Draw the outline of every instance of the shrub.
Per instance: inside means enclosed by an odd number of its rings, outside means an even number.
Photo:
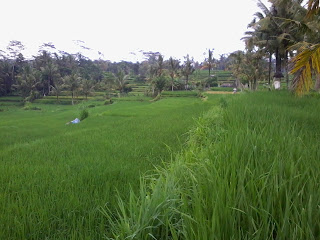
[[[80,118],[79,116],[80,120],[81,121],[82,121],[88,117],[89,115],[89,113],[87,109],[84,109],[80,111]]]
[[[113,100],[111,99],[107,99],[104,103],[104,105],[109,105],[113,103]]]
[[[96,106],[93,104],[91,104],[86,107],[90,108],[94,108]]]
[[[41,110],[41,108],[33,106],[32,107],[32,103],[30,102],[26,102],[23,109],[26,110]]]

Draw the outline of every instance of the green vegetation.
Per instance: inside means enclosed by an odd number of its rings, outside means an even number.
[[[140,193],[131,192],[129,200],[119,198],[118,209],[116,213],[105,208],[104,213],[111,224],[111,231],[107,235],[113,239],[252,239],[320,239],[320,213],[319,209],[320,195],[319,185],[320,179],[318,172],[320,165],[319,145],[320,127],[317,123],[320,116],[318,99],[310,98],[297,99],[284,92],[270,93],[262,93],[235,95],[226,100],[228,103],[223,110],[215,107],[199,120],[189,134],[188,143],[184,151],[177,155],[170,165],[158,170],[156,174],[141,179]]]
[[[269,0],[271,8],[258,1],[261,12],[256,12],[244,39],[247,50],[220,55],[220,59],[214,59],[211,47],[203,62],[194,61],[187,53],[183,62],[172,57],[166,59],[160,52],[143,52],[143,62],[112,62],[101,58],[92,60],[79,53],[72,54],[56,49],[52,43],[44,43],[32,59],[27,59],[21,54],[25,46],[19,41],[11,40],[5,51],[0,50],[0,239],[67,239],[198,240],[283,239],[298,240],[302,239],[315,240],[320,239],[320,160],[319,142],[320,96],[320,49],[319,0],[300,1],[286,0]],[[219,92],[232,91],[234,87],[242,91],[233,95]],[[311,91],[308,95],[298,98],[290,94],[289,89],[301,96]],[[74,124],[68,121],[79,118],[82,122]]]
[[[104,106],[102,101],[92,101],[83,102],[79,105],[67,105],[32,103],[33,107],[42,108],[37,111],[26,111],[20,106],[11,106],[8,111],[1,112],[0,133],[0,144],[1,148],[0,157],[0,184],[1,188],[0,203],[0,239],[102,239],[107,230],[108,221],[99,210],[104,206],[112,208],[117,204],[116,191],[127,201],[130,187],[136,191],[139,185],[139,177],[155,167],[167,161],[180,150],[186,139],[185,133],[194,123],[194,119],[206,112],[213,105],[212,101],[203,102],[196,98],[170,98],[151,103],[147,101],[128,101],[124,96],[120,101],[116,101],[111,105]],[[64,125],[78,116],[81,109],[86,109],[89,113],[89,117],[78,124]],[[95,105],[94,109],[86,107],[90,105]]]
[[[164,91],[166,92],[162,92],[162,96],[169,97],[195,97],[197,96],[197,92],[195,91]]]
[[[232,92],[233,90],[233,88],[231,87],[213,87],[209,90],[214,91],[223,91]]]

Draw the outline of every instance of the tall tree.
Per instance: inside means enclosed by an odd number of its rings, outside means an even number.
[[[37,89],[38,87],[41,83],[41,73],[37,70],[33,68],[29,63],[28,65],[24,66],[22,73],[18,77],[18,89],[20,92],[21,96],[25,98],[26,101],[30,101],[31,102],[37,98],[38,93]]]
[[[171,56],[168,61],[168,67],[169,75],[171,79],[170,83],[171,85],[171,89],[173,92],[174,88],[175,78],[177,77],[179,72],[180,64],[179,60],[173,59]]]
[[[67,88],[70,92],[71,90],[72,104],[73,106],[74,104],[74,100],[75,92],[79,89],[81,81],[81,78],[79,74],[77,73],[72,73],[72,74],[65,77],[64,78],[64,84],[63,84],[65,88]]]
[[[11,79],[10,92],[11,90],[11,86],[12,84],[16,84],[16,79],[17,69],[16,67],[17,63],[17,59],[23,59],[23,56],[21,52],[24,50],[24,46],[21,41],[13,40],[11,42],[10,40],[8,47],[7,45],[8,57],[10,59],[11,65]]]
[[[185,60],[181,70],[182,75],[185,77],[185,90],[188,90],[189,88],[189,76],[195,71],[193,58],[190,58],[188,54],[186,57],[185,55]]]
[[[205,60],[205,64],[203,64],[207,67],[205,68],[208,68],[208,72],[209,76],[208,75],[209,79],[211,75],[211,69],[212,69],[214,65],[213,50],[214,49],[210,50],[212,49],[208,49],[208,56]]]
[[[12,66],[11,65],[7,59],[2,60],[4,61],[0,61],[0,74],[1,84],[0,95],[5,95],[9,94],[12,90],[12,84],[13,86],[11,75]]]
[[[41,73],[42,73],[43,85],[43,95],[48,95],[50,92],[52,87],[55,87],[55,82],[60,76],[59,74],[57,65],[51,60],[50,60],[42,67],[40,67]]]
[[[94,83],[92,79],[83,79],[81,83],[81,92],[85,95],[86,101],[88,96],[93,90],[94,88]]]
[[[242,71],[244,59],[244,52],[239,50],[239,51],[234,52],[230,54],[229,58],[231,59],[230,63],[228,67],[232,70],[233,74],[236,78],[236,87],[238,88],[242,88],[241,81]]]
[[[125,73],[126,72],[122,69],[119,69],[117,73],[113,74],[115,81],[120,92],[120,97],[121,95],[124,91],[125,87],[127,83],[127,81],[129,77],[129,75]]]
[[[248,52],[237,51],[231,54],[230,57],[232,59],[230,67],[233,73],[237,80],[237,87],[241,87],[241,80],[248,82],[251,90],[256,90],[258,85],[258,81],[264,79],[266,76],[266,72],[264,71],[266,63],[264,59],[264,54],[261,50],[253,51],[246,51]]]
[[[269,9],[259,0],[258,5],[262,11],[255,14],[255,19],[247,26],[253,29],[253,31],[246,32],[247,37],[243,38],[246,40],[247,47],[251,45],[263,49],[265,53],[269,55],[269,82],[270,84],[271,61],[273,53],[275,56],[275,68],[274,79],[279,82],[284,77],[282,69],[284,65],[287,80],[287,84],[289,87],[288,64],[288,56],[289,54],[288,47],[294,44],[302,35],[295,31],[296,28],[292,27],[293,22],[300,18],[303,11],[301,4],[302,0],[269,0],[272,4],[271,8]]]

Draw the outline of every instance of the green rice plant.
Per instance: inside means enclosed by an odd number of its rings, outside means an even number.
[[[197,124],[192,130],[186,147],[169,166],[158,171],[156,178],[142,178],[139,197],[131,194],[128,202],[119,199],[119,210],[111,214],[107,210],[103,211],[111,225],[107,236],[112,239],[255,239],[320,239],[320,212],[319,208],[320,196],[318,170],[320,166],[320,158],[318,145],[320,129],[318,122],[320,109],[317,99],[303,98],[295,98],[284,92],[263,92],[243,95],[230,103],[224,110],[214,109],[198,120]]]
[[[186,139],[186,133],[194,123],[194,119],[199,117],[219,100],[214,99],[203,102],[196,98],[178,98],[167,98],[157,102],[141,101],[119,101],[106,107],[97,101],[84,102],[76,106],[68,105],[32,103],[42,111],[25,111],[20,107],[10,107],[6,112],[1,112],[0,130],[0,193],[0,239],[103,239],[110,226],[109,222],[100,211],[101,207],[107,205],[113,214],[117,211],[116,206],[118,202],[116,188],[124,203],[129,201],[130,187],[135,195],[139,196],[139,176],[166,162],[181,149]],[[78,116],[80,110],[90,104],[96,104],[95,108],[90,108],[90,117],[80,124],[68,125],[64,124]]]
[[[26,102],[24,105],[23,109],[26,110],[41,110],[41,108],[34,106],[33,106],[31,102]]]
[[[80,121],[82,121],[88,117],[89,115],[89,113],[87,109],[82,109],[80,112],[79,117]]]
[[[228,102],[225,97],[221,97],[219,101],[220,107],[222,108],[226,108],[228,106]]]
[[[113,103],[113,100],[111,99],[107,99],[106,101],[105,99],[104,105],[109,105]]]
[[[161,95],[164,97],[197,97],[197,91],[163,91]]]
[[[221,91],[232,92],[233,90],[233,88],[231,87],[213,87],[209,90],[214,91]]]

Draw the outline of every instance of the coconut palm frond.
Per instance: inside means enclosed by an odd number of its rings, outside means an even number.
[[[291,41],[291,35],[287,33],[284,33],[280,34],[277,38],[280,42],[284,40]]]
[[[311,89],[312,85],[312,80],[310,64],[308,62],[308,64],[297,71],[293,79],[292,83],[292,87],[297,95],[300,96],[307,92]]]
[[[261,12],[257,12],[253,15],[255,16],[260,20],[264,18],[264,16]]]
[[[293,80],[293,88],[297,95],[302,95],[307,92],[312,88],[313,81],[312,80],[312,72],[313,70],[316,74],[320,74],[320,44],[316,44],[308,47],[304,47],[301,51],[297,56],[293,58],[293,63],[294,65],[292,70],[291,71],[292,74],[296,74]]]
[[[308,48],[313,44],[307,43],[309,42],[301,41],[303,42],[298,42],[288,48],[289,51],[295,50],[299,50]]]
[[[320,10],[320,0],[309,0],[308,5],[308,9],[307,18],[310,18],[314,16],[315,15],[319,14]]]
[[[270,13],[270,12],[267,6],[260,1],[262,0],[258,0],[257,6],[262,10],[265,15],[269,15]]]

